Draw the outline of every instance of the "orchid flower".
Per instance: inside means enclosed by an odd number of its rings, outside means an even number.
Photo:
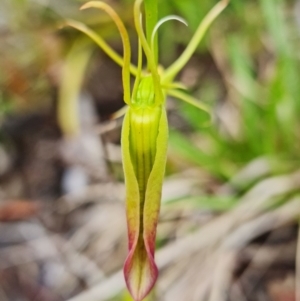
[[[123,58],[118,54],[95,32],[83,24],[72,20],[66,22],[71,26],[83,32],[96,42],[109,57],[122,67],[122,76],[124,92],[124,101],[127,105],[123,123],[121,143],[126,192],[126,207],[129,247],[129,252],[124,265],[124,274],[127,287],[135,301],[142,301],[153,287],[158,276],[158,269],[154,261],[156,230],[160,206],[161,194],[166,162],[168,134],[168,125],[165,104],[166,95],[170,95],[193,105],[210,114],[208,107],[182,91],[182,85],[173,81],[175,77],[188,61],[211,24],[227,5],[228,0],[222,0],[214,6],[200,24],[185,50],[175,62],[165,70],[157,65],[157,29],[165,22],[172,19],[185,23],[182,18],[175,16],[165,17],[154,26],[147,28],[147,38],[143,29],[141,7],[143,0],[135,0],[133,11],[135,26],[139,41],[138,66],[131,65],[131,51],[128,34],[122,21],[113,9],[105,3],[100,1],[91,1],[82,6],[81,9],[96,8],[103,10],[113,19],[121,35],[124,49]],[[130,74],[135,75],[135,82],[131,93],[130,80]],[[144,52],[147,62],[147,70],[144,70],[142,60]],[[145,11],[147,7],[145,2]]]

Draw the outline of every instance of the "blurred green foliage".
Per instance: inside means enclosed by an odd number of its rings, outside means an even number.
[[[269,156],[283,163],[274,167],[274,172],[298,168],[300,155],[298,142],[300,124],[299,115],[300,76],[299,59],[297,52],[299,41],[299,30],[296,23],[295,3],[291,1],[271,1],[267,0],[253,1],[244,1],[232,0],[230,5],[211,31],[206,45],[211,53],[222,78],[207,76],[194,91],[199,99],[212,105],[215,113],[215,122],[210,128],[201,127],[201,117],[194,108],[185,104],[180,104],[185,119],[193,129],[193,133],[190,137],[177,131],[171,133],[171,146],[189,161],[200,166],[216,177],[228,180],[243,166],[257,157]],[[182,14],[188,11],[186,6]],[[203,10],[207,9],[204,4]]]

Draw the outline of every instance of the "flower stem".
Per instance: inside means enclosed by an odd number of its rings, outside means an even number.
[[[161,89],[160,82],[160,78],[157,69],[157,64],[155,63],[155,59],[152,50],[151,50],[144,33],[141,22],[140,15],[140,7],[143,0],[136,0],[134,4],[134,20],[137,33],[145,54],[147,59],[148,66],[153,78],[154,88],[155,88],[156,102],[158,104],[160,104],[164,102],[164,97]],[[150,38],[151,40],[151,35]]]
[[[156,0],[144,0],[146,21],[145,19],[146,25],[146,36],[148,44],[151,45],[151,39],[153,30],[157,23],[158,19],[158,1]],[[153,50],[155,62],[157,65],[158,57],[158,50],[157,35],[154,39],[153,46],[154,44]]]

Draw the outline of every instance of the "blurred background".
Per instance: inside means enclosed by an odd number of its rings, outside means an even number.
[[[187,86],[192,96],[212,106],[214,123],[208,127],[199,109],[170,98],[167,102],[170,130],[169,152],[157,241],[157,261],[161,274],[149,301],[285,301],[300,300],[300,239],[298,221],[300,210],[300,54],[300,1],[285,0],[231,0],[229,6],[216,21],[193,57],[177,78]],[[101,34],[117,52],[122,53],[121,38],[109,17],[97,10],[79,11],[82,0],[0,0],[0,301],[121,301],[131,300],[126,290],[121,270],[127,251],[127,243],[124,206],[124,189],[120,150],[120,134],[122,118],[111,120],[111,115],[123,106],[120,68],[113,62],[91,41],[75,29],[63,26],[66,19],[75,19],[87,24]],[[190,27],[169,21],[159,29],[160,63],[167,67],[182,52],[202,18],[217,1],[213,0],[160,0],[159,9],[160,17],[175,13],[186,19]],[[135,63],[137,43],[132,16],[132,0],[108,1],[121,16],[130,34]]]

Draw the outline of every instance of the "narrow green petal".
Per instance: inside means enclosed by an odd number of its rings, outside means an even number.
[[[118,15],[109,5],[104,2],[100,1],[91,1],[84,4],[80,9],[97,8],[106,12],[110,16],[117,27],[122,39],[123,45],[123,62],[122,75],[124,95],[124,99],[125,103],[129,104],[131,99],[130,98],[131,95],[130,90],[130,70],[131,50],[130,43],[128,33],[121,19]]]
[[[199,25],[197,29],[186,48],[178,59],[170,66],[166,70],[162,79],[162,82],[165,84],[172,82],[172,81],[178,73],[186,64],[191,57],[194,52],[206,33],[209,28],[213,22],[224,9],[225,9],[229,2],[229,0],[221,0],[212,8]]]
[[[179,99],[207,113],[210,117],[210,119],[212,119],[212,115],[211,108],[205,103],[198,100],[190,95],[179,90],[173,89],[167,91],[167,94],[174,97]]]
[[[66,25],[70,26],[84,33],[92,39],[109,57],[120,66],[124,68],[124,59],[113,49],[105,42],[100,35],[90,28],[84,24],[80,22],[74,20],[68,19],[70,20],[66,20]],[[131,63],[130,67],[130,71],[132,75],[137,75],[137,68],[133,65]]]

